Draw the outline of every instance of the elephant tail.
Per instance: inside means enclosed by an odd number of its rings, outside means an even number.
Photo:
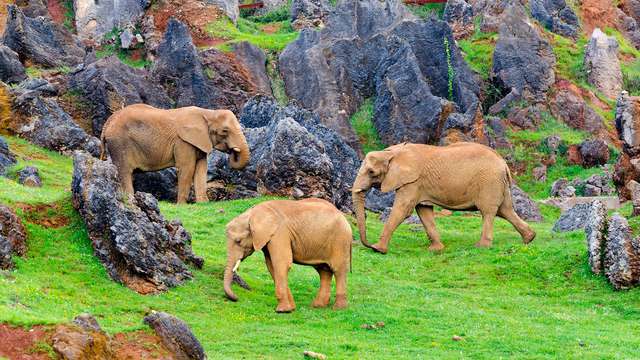
[[[513,178],[510,170],[508,165],[506,163],[505,166],[506,178],[507,184],[510,188],[513,183]]]
[[[100,141],[101,141],[100,146],[101,151],[100,154],[100,160],[106,160],[106,146],[104,132],[102,133]]]

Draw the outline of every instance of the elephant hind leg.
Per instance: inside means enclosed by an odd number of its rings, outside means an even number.
[[[112,162],[116,166],[118,173],[118,177],[121,187],[122,191],[127,194],[134,194],[133,179],[133,168],[129,165],[127,160],[125,154],[119,151],[114,151],[110,153]]]
[[[530,243],[535,238],[536,234],[534,230],[523,220],[518,216],[513,207],[510,191],[499,208],[497,215],[511,223],[514,227],[520,234],[525,244]]]
[[[496,215],[497,209],[493,208],[486,208],[484,209],[480,209],[482,215],[483,221],[482,233],[481,238],[474,246],[482,248],[492,246],[494,226],[494,220]]]
[[[430,240],[431,240],[431,244],[428,249],[431,251],[440,251],[444,249],[444,246],[440,240],[440,236],[436,228],[435,221],[434,211],[432,206],[416,205],[416,211]]]
[[[334,310],[346,308],[348,306],[347,297],[347,268],[342,268],[335,271],[334,274],[336,281],[336,295],[335,302],[333,308]]]
[[[320,278],[320,287],[318,293],[316,297],[310,306],[318,308],[328,307],[330,300],[331,288],[331,284],[333,273],[325,266],[316,266],[315,268],[319,274]]]

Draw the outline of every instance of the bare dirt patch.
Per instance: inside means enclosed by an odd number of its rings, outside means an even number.
[[[221,9],[213,5],[209,5],[199,1],[189,0],[184,1],[174,0],[161,0],[156,5],[155,3],[147,13],[153,16],[155,28],[160,37],[165,31],[170,18],[174,17],[186,24],[189,28],[195,45],[199,47],[205,47],[218,45],[224,43],[226,39],[217,39],[209,35],[206,30],[207,25],[225,16]]]
[[[162,345],[161,340],[158,336],[147,333],[143,331],[137,331],[139,332],[125,333],[127,334],[121,333],[116,334],[112,337],[111,344],[115,358],[120,359],[173,359],[172,354]]]
[[[276,33],[281,29],[281,25],[276,23],[277,24],[267,24],[262,26],[261,29],[264,33],[268,34],[272,34]]]
[[[47,0],[47,8],[51,17],[53,21],[59,24],[63,24],[65,19],[65,9],[60,0]]]
[[[583,0],[580,7],[585,35],[589,38],[595,28],[604,29],[608,27],[613,28],[618,28],[617,23],[618,16],[617,15],[617,8],[614,7],[611,0]]]
[[[37,204],[35,205],[20,203],[16,205],[24,212],[24,220],[33,223],[49,228],[57,228],[66,226],[70,223],[70,219],[64,215],[60,205],[58,204]]]
[[[46,349],[51,339],[51,328],[43,326],[37,326],[27,329],[20,327],[16,327],[6,324],[0,324],[0,356],[6,357],[13,360],[46,360],[50,359],[49,355]]]

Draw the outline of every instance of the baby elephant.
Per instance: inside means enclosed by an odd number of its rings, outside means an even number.
[[[266,201],[253,207],[234,219],[226,226],[227,246],[227,263],[224,275],[224,291],[230,300],[237,301],[237,297],[231,289],[233,274],[237,269],[241,261],[257,250],[263,251],[267,267],[275,283],[275,290],[278,304],[275,312],[290,312],[295,310],[295,305],[288,283],[288,271],[293,263],[313,266],[320,274],[320,286],[317,296],[312,303],[312,307],[325,307],[329,305],[330,299],[332,276],[336,278],[336,296],[334,309],[347,308],[347,273],[350,267],[352,235],[351,227],[340,211],[327,201],[319,199],[306,199],[301,201],[283,200]]]

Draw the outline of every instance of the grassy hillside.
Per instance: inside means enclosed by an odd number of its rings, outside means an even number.
[[[163,202],[160,207],[167,218],[179,217],[193,236],[193,249],[206,260],[203,270],[193,270],[195,279],[158,296],[141,296],[110,280],[102,266],[94,256],[81,220],[71,206],[69,188],[71,169],[71,159],[32,146],[20,140],[9,138],[10,145],[23,159],[17,168],[31,163],[40,167],[45,185],[42,189],[25,189],[11,180],[0,178],[0,201],[24,208],[26,204],[57,204],[57,213],[65,215],[67,225],[56,228],[37,225],[51,213],[19,211],[29,231],[29,252],[25,258],[16,258],[16,271],[0,273],[0,321],[19,325],[50,324],[68,321],[81,312],[93,313],[109,333],[143,329],[142,316],[152,309],[170,312],[186,321],[190,325],[212,359],[236,359],[240,358],[285,359],[299,358],[305,349],[327,354],[332,359],[360,358],[379,359],[406,358],[630,358],[635,356],[640,342],[633,334],[637,329],[639,290],[615,293],[604,279],[591,274],[587,266],[585,241],[582,233],[556,234],[549,232],[558,211],[544,206],[545,223],[533,225],[540,235],[530,246],[522,245],[515,231],[502,219],[496,222],[495,246],[491,249],[477,249],[472,246],[479,239],[481,224],[477,214],[459,213],[436,219],[447,249],[441,254],[427,253],[424,231],[414,225],[402,225],[395,235],[388,256],[376,254],[354,243],[352,273],[349,278],[349,308],[343,311],[319,310],[308,307],[320,283],[314,269],[295,265],[291,272],[290,283],[298,308],[293,314],[275,314],[274,288],[260,254],[255,254],[241,265],[240,273],[253,288],[251,292],[235,287],[240,299],[236,304],[226,301],[222,291],[222,274],[225,257],[224,224],[246,209],[265,199],[258,199],[179,206]],[[370,213],[368,225],[372,239],[380,235],[382,224]],[[364,330],[360,325],[379,322],[387,324],[382,330]],[[462,341],[452,341],[454,335],[462,336]]]

